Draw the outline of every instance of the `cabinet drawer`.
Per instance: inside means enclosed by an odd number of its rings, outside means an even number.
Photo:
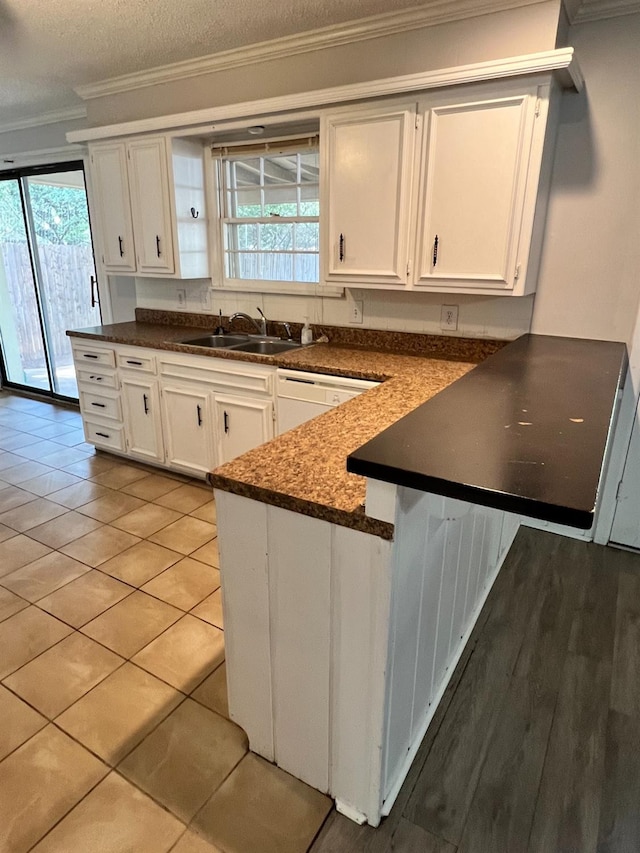
[[[90,347],[82,348],[78,347],[74,347],[74,356],[77,364],[80,365],[84,363],[89,364],[89,363],[108,367],[115,367],[115,355],[113,349],[102,349]]]
[[[122,420],[120,401],[118,397],[110,397],[83,391],[80,391],[80,403],[82,414],[91,414],[120,421]]]
[[[250,366],[243,365],[228,370],[216,364],[215,368],[205,362],[213,362],[215,359],[203,359],[201,363],[168,360],[162,359],[159,364],[161,376],[175,380],[191,380],[225,390],[244,391],[250,391],[265,394],[272,394],[275,369],[265,370],[255,370]]]
[[[86,440],[89,443],[116,450],[124,451],[125,447],[123,428],[119,426],[106,425],[86,419],[84,421],[84,428]]]
[[[148,373],[155,373],[156,369],[155,356],[144,353],[139,355],[136,353],[125,353],[117,352],[117,363],[119,368],[137,372]]]
[[[116,390],[118,389],[118,378],[116,373],[112,372],[102,372],[79,368],[76,371],[78,382],[92,385],[104,387]]]

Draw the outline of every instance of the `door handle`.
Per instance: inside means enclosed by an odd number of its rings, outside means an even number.
[[[157,256],[159,259],[161,255],[160,244],[160,239],[159,235],[156,235],[156,248]]]
[[[97,284],[97,279],[93,275],[90,277],[91,289],[91,308],[95,307],[100,302],[99,295],[99,290]]]
[[[344,262],[345,256],[345,240],[344,235],[342,232],[339,237],[339,260],[341,263]]]
[[[118,238],[119,250],[120,257],[123,257],[124,255],[123,243],[123,239],[119,234]]]
[[[433,246],[433,267],[435,268],[438,258],[438,253],[439,239],[436,233]]]
[[[228,412],[224,411],[223,417],[224,421],[224,430],[225,434],[229,434],[229,419]]]
[[[197,420],[198,426],[201,426],[203,421],[202,420],[202,413],[201,406],[197,404]]]
[[[148,403],[148,398],[146,394],[143,394],[143,399],[144,413],[148,415],[149,410]]]

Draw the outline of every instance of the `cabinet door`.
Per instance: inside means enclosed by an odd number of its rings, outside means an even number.
[[[325,120],[323,129],[326,142],[324,165],[325,178],[322,209],[329,226],[323,229],[323,254],[326,280],[363,282],[371,284],[405,286],[407,278],[410,190],[416,119],[415,107],[368,113],[353,117],[336,117]]]
[[[136,250],[138,271],[149,273],[174,273],[174,252],[172,236],[170,200],[166,145],[165,138],[153,138],[129,143],[128,150],[132,213],[136,238]]]
[[[124,425],[128,452],[132,455],[156,461],[164,461],[164,451],[162,437],[158,389],[156,381],[142,380],[131,378],[123,377],[121,385],[121,396],[124,413]]]
[[[163,385],[162,390],[162,401],[163,429],[167,464],[188,472],[201,475],[209,472],[214,467],[213,445],[213,419],[211,413],[211,395],[209,391]]]
[[[416,283],[436,286],[440,289],[477,288],[512,289],[518,277],[518,252],[536,103],[536,91],[529,91],[515,96],[433,107],[425,114],[417,240],[418,256]]]
[[[126,150],[124,142],[92,146],[90,157],[92,189],[92,197],[97,208],[97,218],[100,227],[104,266],[107,271],[120,272],[135,272],[136,264],[128,183]]]
[[[274,409],[272,401],[215,394],[214,401],[216,424],[216,430],[218,437],[218,465],[227,462],[273,438],[273,415]]]

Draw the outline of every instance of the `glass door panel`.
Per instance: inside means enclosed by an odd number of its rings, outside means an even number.
[[[101,324],[100,310],[92,283],[95,273],[91,236],[83,171],[79,170],[25,177],[25,188],[33,231],[40,296],[51,364],[51,372],[55,393],[73,398],[78,396],[70,340],[66,333],[68,328],[80,328]]]
[[[19,180],[0,180],[0,341],[6,378],[9,382],[43,391],[51,391],[51,386],[35,283],[31,252],[28,240]]]

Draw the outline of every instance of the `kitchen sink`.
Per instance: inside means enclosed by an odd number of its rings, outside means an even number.
[[[274,355],[294,349],[300,348],[302,344],[292,341],[267,341],[261,340],[259,341],[249,341],[245,343],[234,345],[233,348],[235,351],[265,355]]]
[[[243,344],[247,344],[250,340],[248,336],[244,335],[218,334],[212,334],[192,339],[185,340],[179,342],[186,345],[199,346],[210,348],[226,348]]]

